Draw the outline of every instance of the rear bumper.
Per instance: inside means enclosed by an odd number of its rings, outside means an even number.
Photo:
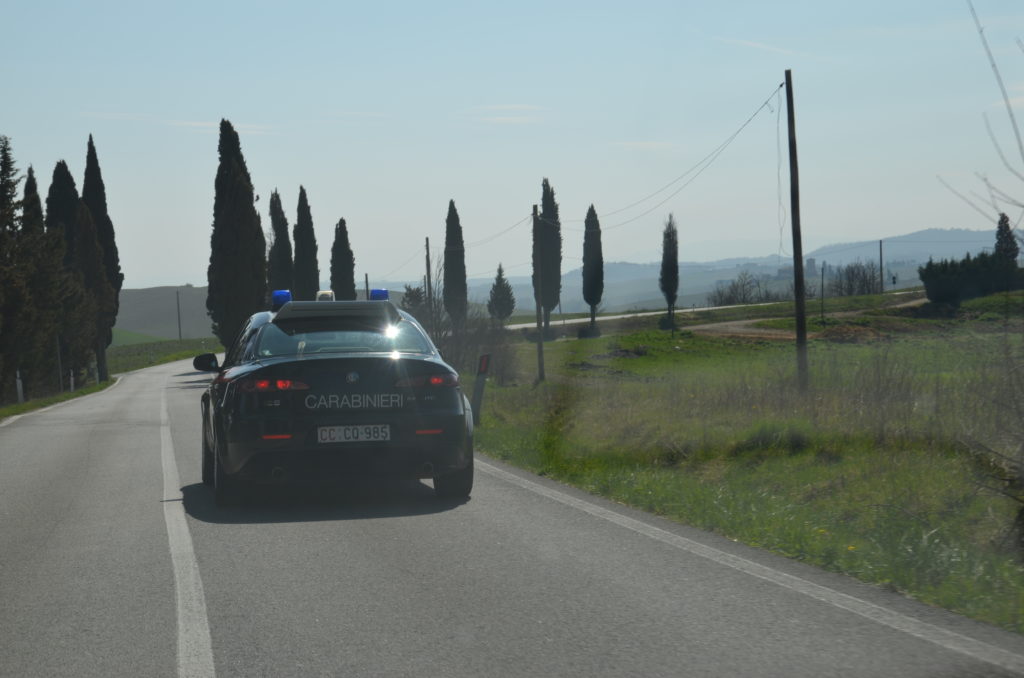
[[[351,443],[317,443],[313,432],[295,439],[263,439],[262,434],[245,436],[227,443],[225,467],[230,474],[252,484],[276,484],[281,482],[311,484],[330,483],[357,476],[399,476],[419,478],[429,478],[467,467],[471,460],[472,450],[464,418],[448,420],[442,434],[417,434],[415,429],[408,431],[393,431],[391,442]]]

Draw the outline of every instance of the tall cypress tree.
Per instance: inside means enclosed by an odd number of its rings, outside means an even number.
[[[331,288],[334,292],[337,300],[355,300],[357,296],[355,281],[354,255],[350,245],[345,219],[341,218],[335,226],[334,238],[331,250],[331,262],[330,266]]]
[[[561,282],[562,241],[558,208],[554,191],[545,177],[542,182],[542,195],[540,221],[541,245],[541,260],[543,267],[543,291],[544,329],[550,329],[550,313],[558,306],[560,300]]]
[[[1000,213],[997,228],[994,252],[995,257],[1001,261],[1016,266],[1017,259],[1019,255],[1019,246],[1010,226],[1008,216],[1004,213]]]
[[[95,333],[95,342],[93,347],[97,363],[97,378],[103,382],[108,379],[105,355],[105,350],[111,339],[111,331],[116,315],[116,296],[107,277],[103,251],[92,215],[84,200],[80,200],[76,211],[75,227],[78,232],[78,244],[76,250],[76,259],[72,262],[75,271],[81,274],[86,293],[90,298],[94,307],[93,321]]]
[[[293,271],[292,250],[287,219],[283,210],[281,200],[276,189],[271,193],[269,211],[273,236],[273,242],[271,246],[268,265],[269,290],[293,289]]]
[[[297,210],[297,218],[294,229],[294,280],[293,297],[297,300],[314,300],[320,285],[317,251],[317,246],[311,213],[304,187],[300,186],[300,190]]]
[[[108,213],[105,188],[91,133],[88,142],[85,174],[83,182],[82,199],[90,212],[95,226],[97,239],[102,251],[104,274],[113,295],[111,302],[105,305],[106,309],[99,318],[97,351],[96,355],[99,380],[104,381],[109,378],[105,352],[112,340],[112,329],[115,323],[119,307],[119,294],[122,287],[124,277],[119,263],[119,254],[115,239],[115,231]]]
[[[585,229],[583,247],[583,264],[582,271],[584,300],[590,306],[591,318],[591,332],[596,328],[596,310],[601,301],[603,294],[603,257],[600,224],[594,206],[590,205],[585,220]]]
[[[1017,261],[1019,254],[1019,246],[1010,225],[1008,216],[1004,213],[1000,213],[997,226],[996,239],[993,256],[994,260],[994,270],[996,286],[998,290],[1008,290],[1013,288],[1017,269]]]
[[[490,317],[502,323],[506,321],[515,310],[515,298],[511,285],[505,277],[501,263],[499,263],[495,280],[490,291],[487,307]]]
[[[662,260],[659,281],[659,285],[668,307],[668,323],[671,328],[675,328],[674,310],[677,297],[679,280],[678,255],[678,235],[673,215],[670,214],[663,232]]]
[[[19,328],[19,317],[28,304],[27,295],[28,289],[24,279],[17,250],[18,233],[17,228],[18,221],[17,212],[19,205],[17,194],[19,179],[9,137],[0,136],[0,402],[9,401],[11,397],[8,386],[19,363],[14,353],[19,348],[15,338]]]
[[[266,243],[255,204],[252,183],[241,151],[239,137],[229,121],[223,118],[220,125],[219,162],[215,182],[214,216],[212,229],[210,263],[208,269],[208,285],[207,308],[212,321],[212,330],[224,346],[229,346],[245,321],[251,314],[266,306]]]
[[[42,206],[34,171],[30,165],[24,187],[20,236],[27,281],[31,296],[32,319],[16,338],[17,344],[24,349],[21,364],[26,396],[39,397],[56,391],[59,383],[57,356],[57,347],[62,305],[62,292],[65,276],[63,269],[64,242],[62,233],[56,230],[49,232],[45,230]]]
[[[453,200],[450,200],[446,220],[446,232],[444,256],[443,301],[446,310],[457,332],[464,328],[467,312],[468,296],[463,235],[459,217]]]
[[[80,266],[97,245],[95,241],[95,228],[87,218],[88,208],[83,213],[79,208],[84,206],[79,197],[74,180],[65,162],[61,159],[55,166],[46,202],[46,228],[48,232],[60,233],[64,243],[63,271],[64,275],[61,293],[60,339],[62,360],[65,373],[69,370],[78,375],[87,367],[95,351],[97,306],[96,300],[87,288],[85,277]]]

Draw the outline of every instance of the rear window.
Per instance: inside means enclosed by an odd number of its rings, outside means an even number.
[[[415,325],[405,321],[384,327],[358,322],[340,322],[336,319],[332,322],[300,322],[264,325],[255,348],[255,358],[287,356],[376,352],[391,352],[428,354],[433,351],[429,341]]]

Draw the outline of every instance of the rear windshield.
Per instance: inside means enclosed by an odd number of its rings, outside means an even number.
[[[263,327],[255,346],[255,358],[340,353],[391,352],[428,354],[433,351],[429,341],[415,325],[405,321],[385,327],[372,326],[365,323],[313,322],[269,323]]]

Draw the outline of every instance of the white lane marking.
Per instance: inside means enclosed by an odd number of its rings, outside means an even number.
[[[20,418],[34,414],[37,414],[49,411],[58,407],[72,403],[80,402],[88,398],[110,392],[114,388],[121,383],[123,376],[120,375],[115,377],[114,383],[102,390],[79,397],[59,402],[49,406],[35,410],[33,410],[17,415],[13,415],[0,421],[0,427],[4,427],[15,422]]]
[[[997,647],[933,625],[880,606],[711,547],[642,522],[523,478],[483,462],[477,456],[476,467],[491,475],[522,488],[669,545],[797,592],[937,645],[1018,674],[1024,674],[1024,657]]]
[[[177,652],[178,676],[192,678],[211,678],[215,676],[211,638],[202,582],[185,514],[178,472],[170,430],[165,383],[161,393],[161,454],[163,473],[163,506],[175,581],[177,618]]]

